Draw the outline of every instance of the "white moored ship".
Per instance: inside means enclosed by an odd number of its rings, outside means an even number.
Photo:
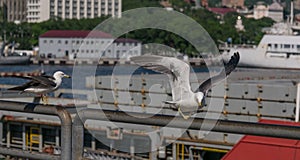
[[[296,69],[300,69],[300,36],[290,35],[271,35],[267,34],[263,36],[258,46],[250,45],[252,46],[246,45],[239,45],[228,47],[219,48],[222,50],[222,55],[225,60],[230,58],[233,53],[238,51],[241,57],[239,65],[241,66],[248,67],[272,68]]]

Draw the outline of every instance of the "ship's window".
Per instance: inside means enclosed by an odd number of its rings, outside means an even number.
[[[284,48],[290,48],[290,45],[288,44],[284,44]]]

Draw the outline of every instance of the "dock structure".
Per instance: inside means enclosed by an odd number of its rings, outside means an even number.
[[[73,64],[80,65],[107,65],[112,66],[117,64],[120,65],[134,64],[127,59],[108,58],[90,59],[82,59],[84,58],[76,59],[57,58],[31,58],[30,63],[38,65],[38,64],[53,65],[75,65]],[[206,63],[205,63],[203,59],[199,58],[192,58],[194,59],[190,59],[189,63],[193,66],[205,66]]]
[[[300,127],[259,123],[259,119],[275,119],[289,121],[296,121],[299,109],[298,91],[297,84],[283,80],[279,83],[273,83],[272,79],[268,79],[267,83],[248,80],[243,80],[239,77],[227,82],[223,82],[213,88],[208,94],[205,107],[190,119],[185,120],[162,101],[171,99],[170,89],[168,78],[163,75],[134,75],[130,76],[119,75],[115,76],[88,77],[86,86],[93,90],[83,91],[62,89],[53,94],[58,97],[64,94],[76,93],[86,95],[84,100],[78,100],[59,98],[49,98],[50,105],[39,105],[40,101],[29,95],[24,96],[2,91],[0,95],[0,111],[1,115],[0,132],[1,139],[0,144],[0,154],[7,157],[31,158],[35,156],[40,159],[129,159],[201,159],[213,153],[222,156],[232,148],[243,135],[251,135],[295,139],[300,139]],[[198,80],[191,79],[192,88],[198,87]],[[217,110],[209,109],[210,105],[217,106]],[[201,73],[198,77],[205,77]],[[10,86],[0,86],[5,88]],[[207,117],[208,113],[212,115]]]

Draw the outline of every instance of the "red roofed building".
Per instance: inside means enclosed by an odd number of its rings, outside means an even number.
[[[87,38],[85,37],[94,38],[113,38],[113,36],[107,33],[100,31],[95,31],[71,30],[51,30],[47,32],[41,35],[40,34],[40,38],[46,38],[44,37],[51,38],[71,38],[69,37],[76,38]]]
[[[244,136],[234,147],[233,149],[224,156],[222,160],[300,160],[300,141],[298,140],[287,139],[279,138],[264,137],[256,136]],[[300,123],[282,121],[272,120],[261,120],[260,123],[273,124],[287,125],[294,126],[300,126]]]
[[[230,8],[208,8],[208,10],[216,14],[222,15],[222,16],[228,13],[232,12],[236,12],[236,9]]]
[[[133,56],[141,55],[141,42],[136,40],[120,38],[121,39],[114,39],[112,35],[101,31],[92,31],[70,30],[51,30],[39,36],[39,54],[43,57],[63,57],[71,59],[76,58],[101,58],[105,57],[110,58],[127,58]]]

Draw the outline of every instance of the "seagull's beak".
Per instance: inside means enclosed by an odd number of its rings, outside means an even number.
[[[64,77],[67,78],[71,78],[71,76],[65,74]]]

